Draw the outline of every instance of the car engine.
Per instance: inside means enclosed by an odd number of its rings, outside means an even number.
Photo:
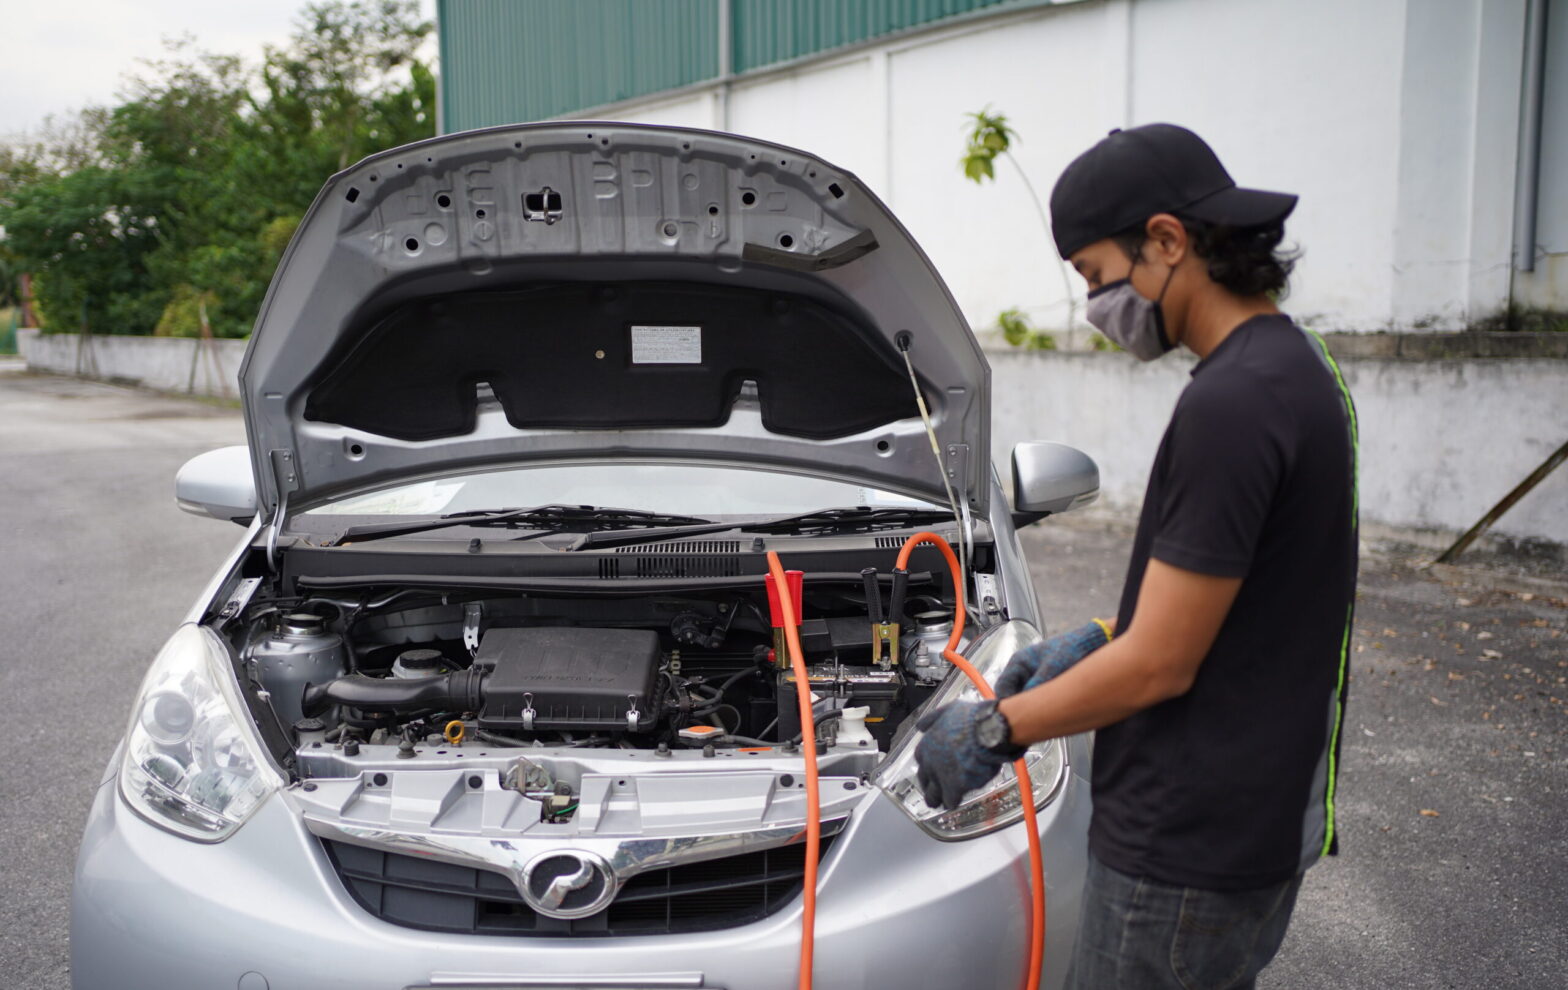
[[[244,668],[266,699],[284,732],[336,743],[396,744],[467,738],[505,747],[646,749],[661,752],[695,748],[794,747],[801,738],[794,674],[777,656],[763,595],[727,594],[662,595],[609,600],[495,596],[456,601],[450,593],[406,590],[375,601],[314,597],[257,608],[238,651]],[[885,751],[901,724],[949,673],[940,651],[952,628],[951,605],[932,595],[908,599],[902,640],[892,653],[874,649],[876,629],[867,617],[866,598],[850,589],[813,590],[800,627],[819,742],[831,745],[845,725],[867,749]]]

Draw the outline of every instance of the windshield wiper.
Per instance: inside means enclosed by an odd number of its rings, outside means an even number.
[[[340,546],[350,542],[362,542],[460,526],[475,527],[499,526],[541,530],[520,539],[527,539],[559,532],[582,532],[590,534],[600,531],[647,527],[714,526],[711,520],[688,516],[650,512],[641,510],[581,505],[548,504],[526,508],[472,510],[447,514],[435,520],[350,526],[331,544]],[[722,528],[731,528],[729,524],[718,524]]]
[[[878,529],[899,528],[915,524],[952,520],[952,511],[945,509],[878,508],[866,506],[824,509],[791,517],[745,524],[738,528],[750,532],[809,534],[816,533],[870,532]]]
[[[953,519],[951,511],[939,509],[877,508],[860,506],[844,508],[828,508],[792,516],[750,522],[716,523],[709,525],[676,526],[633,532],[592,532],[584,534],[568,549],[577,550],[630,546],[646,542],[730,531],[809,535],[813,534],[874,531]]]

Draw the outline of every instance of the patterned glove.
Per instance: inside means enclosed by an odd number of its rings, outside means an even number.
[[[994,777],[1008,758],[982,747],[977,736],[976,723],[994,707],[994,702],[955,702],[926,714],[916,725],[924,734],[916,749],[917,780],[927,805],[933,808],[940,806],[950,810],[958,807],[964,794],[981,786]]]
[[[1060,674],[1074,665],[1109,641],[1108,626],[1099,620],[1092,620],[1082,626],[1019,650],[1010,659],[994,686],[998,698],[1005,698],[1040,685]]]

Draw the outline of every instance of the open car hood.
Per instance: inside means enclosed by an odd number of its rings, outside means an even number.
[[[796,150],[721,133],[615,123],[573,122],[497,128],[445,136],[372,156],[327,181],[286,251],[262,307],[239,377],[261,511],[269,515],[416,476],[532,462],[677,459],[765,466],[851,480],[946,503],[942,472],[974,512],[987,510],[989,369],[970,329],[929,261],[890,212],[852,175]],[[942,466],[926,439],[898,342],[904,339],[935,423]]]

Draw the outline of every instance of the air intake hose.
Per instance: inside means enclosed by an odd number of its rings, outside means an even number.
[[[441,675],[419,678],[374,678],[358,674],[350,674],[319,685],[307,684],[303,694],[302,710],[306,716],[319,715],[332,705],[343,705],[369,712],[381,712],[429,709],[457,711],[478,711],[485,702],[484,684],[488,670],[470,668]]]

